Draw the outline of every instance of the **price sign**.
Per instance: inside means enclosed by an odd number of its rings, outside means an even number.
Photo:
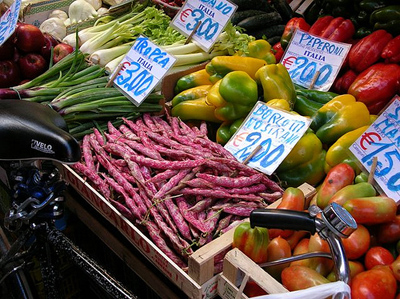
[[[121,62],[121,68],[114,71],[115,72],[119,72],[113,81],[114,85],[122,91],[135,105],[139,106],[145,99],[167,72],[172,67],[176,60],[173,56],[164,51],[153,43],[147,38],[147,37],[139,36],[130,50]],[[114,77],[113,73],[110,78]]]
[[[186,36],[192,36],[192,39],[197,42],[204,51],[208,51],[212,47],[219,35],[225,27],[230,18],[236,10],[237,6],[229,1],[225,0],[187,0],[172,21],[171,26],[179,31]],[[195,31],[193,35],[191,34]]]
[[[241,126],[224,147],[235,156],[238,161],[243,162],[256,148],[260,148],[251,159],[248,160],[248,165],[253,168],[269,175],[272,174],[306,131],[311,123],[311,119],[298,115],[294,115],[282,110],[272,108],[268,106],[263,102],[258,101]]]
[[[16,0],[7,10],[1,17],[0,20],[0,46],[10,37],[15,30],[19,15],[20,8],[21,4],[21,0]]]
[[[335,79],[350,49],[351,45],[332,41],[312,35],[307,32],[297,29],[294,34],[280,62],[287,68],[293,82],[304,87],[308,88],[313,84],[312,88],[317,90],[328,91]]]
[[[377,166],[374,175],[375,180],[387,196],[398,202],[400,201],[400,97],[396,96],[393,102],[361,136],[350,146],[350,150],[367,170],[371,169],[373,158],[377,156]]]

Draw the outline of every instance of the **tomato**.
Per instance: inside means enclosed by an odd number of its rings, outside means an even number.
[[[315,270],[319,273],[324,276],[326,276],[332,271],[333,267],[333,262],[331,259],[320,257],[314,257],[316,258],[311,258],[309,262],[309,267]],[[308,250],[310,252],[322,252],[331,253],[330,249],[329,244],[318,235],[319,234],[315,234],[310,237],[310,240]]]
[[[352,279],[351,284],[351,298],[354,299],[391,299],[395,298],[397,286],[397,283],[395,278],[390,270],[387,266],[377,266],[372,269],[367,270],[358,274]]]
[[[301,240],[309,234],[308,232],[304,231],[294,231],[294,233],[290,236],[286,238],[285,238],[288,242],[291,248],[291,250],[293,250]]]
[[[400,256],[398,256],[392,263],[390,266],[391,271],[392,269],[393,274],[398,281],[400,281]]]
[[[355,275],[364,271],[365,271],[364,265],[361,262],[357,261],[348,261],[350,270],[350,276],[351,280]],[[327,277],[331,282],[337,281],[336,275],[334,271],[332,271]]]
[[[273,261],[278,260],[282,258],[286,258],[291,256],[291,249],[289,243],[283,238],[279,236],[271,240],[267,248],[267,253],[268,261]],[[281,277],[281,273],[283,269],[289,266],[289,263],[285,263],[287,264],[282,264],[274,266],[272,266],[264,268],[269,274],[277,280],[280,281]]]
[[[301,240],[300,240],[296,247],[293,250],[293,255],[298,255],[310,252],[308,251],[309,241],[310,241],[309,238],[305,238]],[[310,259],[302,259],[304,260],[300,260],[291,262],[290,266],[299,265],[306,266],[310,265],[309,264]]]
[[[248,281],[244,289],[243,288],[243,292],[248,298],[264,295],[268,294],[267,293],[267,292],[261,288],[258,284],[253,281]]]
[[[400,238],[400,215],[396,215],[396,218],[392,221],[381,224],[378,229],[378,239],[379,243],[388,243],[397,242]]]
[[[389,265],[394,261],[394,257],[393,256],[389,250],[381,246],[374,246],[376,247],[372,247],[366,252],[364,260],[364,264],[367,270],[371,269],[375,266],[380,265]]]
[[[289,291],[293,291],[305,289],[310,287],[319,285],[331,282],[316,271],[308,267],[295,265],[285,268],[282,272],[282,282],[283,286],[287,288]]]
[[[354,260],[359,258],[366,253],[369,248],[370,244],[370,234],[367,228],[363,224],[358,224],[357,229],[347,238],[342,238],[342,242],[346,255],[349,260]]]

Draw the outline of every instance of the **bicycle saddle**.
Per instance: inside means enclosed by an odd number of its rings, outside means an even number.
[[[23,160],[42,159],[55,160],[64,163],[71,163],[79,161],[81,155],[78,141],[71,135],[67,131],[67,126],[63,118],[56,112],[49,107],[39,103],[30,102],[22,100],[0,100],[0,160]]]

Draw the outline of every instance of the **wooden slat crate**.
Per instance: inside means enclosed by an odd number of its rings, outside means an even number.
[[[212,298],[217,296],[217,287],[218,275],[214,275],[214,259],[216,255],[224,251],[228,251],[231,247],[233,235],[233,229],[195,251],[189,258],[187,274],[168,257],[144,234],[132,223],[127,219],[117,210],[96,190],[71,168],[67,165],[61,164],[57,164],[65,180],[92,206],[113,225],[151,262],[167,277],[185,293],[190,298]],[[312,186],[305,184],[300,187],[307,197],[313,196],[315,190]],[[269,207],[275,208],[280,202],[279,200]]]

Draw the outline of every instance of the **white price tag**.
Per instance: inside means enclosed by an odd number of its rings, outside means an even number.
[[[192,36],[192,39],[197,42],[204,51],[208,51],[213,45],[231,17],[238,7],[236,5],[227,0],[187,0],[172,21],[171,26],[179,31],[186,36]],[[195,31],[193,35],[191,34]]]
[[[375,156],[377,159],[377,165],[374,174],[375,180],[385,193],[389,197],[398,202],[400,201],[400,97],[396,96],[394,101],[356,141],[350,146],[350,150],[367,170],[371,169],[372,163]]]
[[[248,162],[249,166],[269,175],[273,173],[307,130],[311,123],[311,119],[298,115],[291,114],[285,111],[277,109],[267,106],[264,102],[258,101],[241,126],[224,147],[235,156],[238,161],[243,162],[256,148],[260,148]]]
[[[139,106],[152,91],[154,88],[165,75],[175,62],[176,58],[163,50],[153,43],[147,38],[147,37],[139,36],[132,47],[121,62],[121,68],[114,71],[115,72],[120,71],[113,81],[114,85],[122,91],[135,105]],[[114,76],[112,73],[111,78]]]
[[[328,91],[333,83],[351,47],[350,44],[343,43],[332,41],[312,35],[307,32],[297,29],[294,34],[280,62],[287,68],[293,82],[304,87],[309,88],[314,83],[312,89],[324,91]]]
[[[1,17],[0,20],[0,46],[10,37],[15,30],[18,20],[21,3],[21,0],[16,0],[7,10]]]

